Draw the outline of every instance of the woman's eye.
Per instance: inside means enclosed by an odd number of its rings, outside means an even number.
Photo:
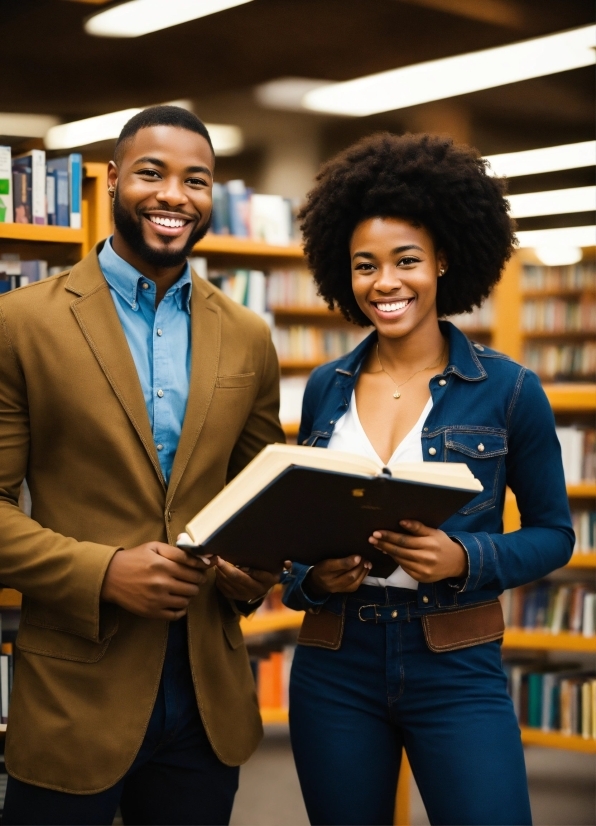
[[[356,265],[356,270],[359,271],[369,272],[373,270],[374,269],[373,265],[367,262],[362,262]]]
[[[406,266],[414,264],[419,262],[419,259],[414,257],[408,256],[403,258],[399,261],[399,265],[403,265]]]

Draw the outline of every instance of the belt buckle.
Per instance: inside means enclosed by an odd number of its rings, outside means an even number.
[[[360,621],[365,622],[370,621],[370,620],[361,616],[361,610],[368,608],[374,608],[374,620],[376,625],[380,615],[377,609],[377,604],[368,604],[366,605],[362,605],[358,610],[358,617]]]

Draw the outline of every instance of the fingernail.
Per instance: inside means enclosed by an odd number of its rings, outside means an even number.
[[[373,532],[373,536],[378,539],[382,538],[382,533],[378,531],[374,531],[376,532]]]
[[[411,524],[409,520],[402,520],[401,519],[400,524],[407,527],[408,526]]]
[[[359,564],[361,560],[361,557],[359,556],[355,556],[354,559],[355,564]]]
[[[373,537],[369,537],[369,543],[375,545],[377,544],[377,539],[376,539]]]

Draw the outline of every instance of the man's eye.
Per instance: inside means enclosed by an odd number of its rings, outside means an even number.
[[[144,169],[139,171],[137,174],[153,178],[158,178],[160,177],[159,173],[155,170],[151,169]]]
[[[197,178],[192,178],[187,180],[187,183],[193,186],[206,186],[207,182],[203,179]]]

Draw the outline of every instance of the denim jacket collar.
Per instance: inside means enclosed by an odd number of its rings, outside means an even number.
[[[479,360],[477,352],[482,352],[486,349],[480,344],[473,343],[454,325],[450,322],[440,320],[439,324],[442,334],[447,338],[449,347],[449,363],[444,372],[445,375],[452,373],[467,381],[479,381],[487,378],[487,374]],[[377,335],[376,331],[363,340],[353,351],[343,358],[338,360],[335,370],[339,377],[346,377],[346,385],[355,382],[370,349],[377,341]]]

